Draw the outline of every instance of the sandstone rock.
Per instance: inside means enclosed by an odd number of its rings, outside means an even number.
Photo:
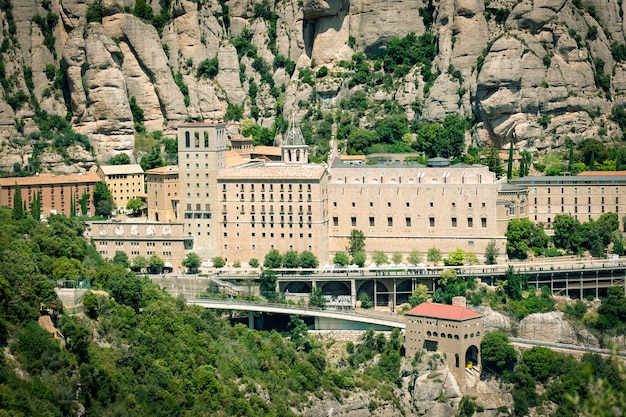
[[[239,74],[239,63],[236,49],[231,45],[223,45],[219,50],[218,54],[219,70],[216,80],[218,83],[226,93],[227,99],[232,103],[242,105],[246,97],[246,95],[241,84]]]
[[[502,314],[493,310],[488,306],[478,305],[480,306],[471,306],[471,309],[483,315],[483,329],[484,333],[495,330],[499,330],[507,333],[510,329],[510,322],[509,318]]]
[[[599,347],[598,342],[596,338],[584,329],[578,330],[573,327],[570,323],[563,319],[563,312],[551,312],[549,313],[540,313],[532,314],[520,321],[518,328],[518,337],[540,341],[570,344],[582,344],[594,347]]]

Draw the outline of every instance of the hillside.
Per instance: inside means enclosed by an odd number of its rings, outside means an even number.
[[[269,144],[286,129],[286,115],[296,112],[308,143],[315,148],[314,159],[324,159],[333,130],[347,152],[404,151],[410,150],[455,157],[469,144],[483,148],[493,142],[498,148],[513,141],[517,149],[533,152],[561,147],[569,139],[576,144],[589,137],[611,144],[622,139],[625,126],[626,54],[622,0],[471,1],[385,2],[362,0],[302,1],[106,0],[1,0],[0,75],[0,148],[3,152],[0,171],[33,173],[43,169],[71,172],[82,171],[118,153],[138,153],[137,133],[163,132],[171,137],[177,124],[186,120],[230,120],[230,138],[253,134],[256,144]],[[460,132],[465,146],[451,141],[437,147],[431,142]]]

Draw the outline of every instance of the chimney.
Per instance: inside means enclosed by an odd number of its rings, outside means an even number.
[[[452,304],[453,306],[457,306],[466,307],[466,298],[463,296],[456,296],[452,298]]]

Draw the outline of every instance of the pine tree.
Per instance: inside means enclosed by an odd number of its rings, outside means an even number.
[[[74,195],[72,192],[70,195],[70,213],[69,217],[75,217],[76,213],[76,208]]]
[[[40,197],[41,199],[40,192],[36,191],[33,202],[31,208],[31,213],[32,217],[36,220],[40,220],[41,216],[41,204]]]
[[[21,188],[16,182],[14,190],[13,213],[13,218],[16,220],[21,220],[24,218],[24,214],[22,198],[21,193]]]
[[[593,152],[592,152],[590,157],[589,164],[589,169],[592,171],[596,170],[595,169],[595,157]]]

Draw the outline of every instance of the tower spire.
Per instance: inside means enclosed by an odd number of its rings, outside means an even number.
[[[294,113],[291,114],[288,130],[283,144],[281,147],[282,161],[289,163],[308,163],[308,148],[303,137]]]

